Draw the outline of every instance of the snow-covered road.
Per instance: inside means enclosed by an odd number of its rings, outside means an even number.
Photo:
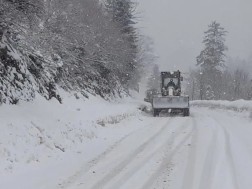
[[[114,146],[97,158],[93,160],[91,164],[80,166],[79,170],[62,184],[60,188],[77,189],[98,189],[102,188],[107,189],[116,189],[120,188],[129,189],[165,188],[178,189],[251,189],[252,185],[251,172],[252,174],[252,119],[233,112],[228,112],[224,113],[223,110],[211,110],[204,108],[193,108],[191,117],[164,117],[152,118],[148,117],[150,123],[118,141]]]
[[[81,110],[68,117],[64,120],[60,113],[55,114],[52,120],[56,120],[53,127],[43,127],[42,133],[31,130],[25,130],[15,122],[8,119],[5,132],[9,133],[7,138],[2,132],[2,143],[0,140],[0,146],[3,169],[0,173],[0,188],[11,189],[118,189],[227,189],[252,189],[252,118],[247,110],[242,113],[233,110],[215,109],[197,106],[191,108],[191,117],[176,116],[168,117],[164,115],[160,117],[153,117],[147,114],[134,111],[130,108],[131,114],[111,119],[101,119],[96,125],[93,121],[88,127],[87,117],[83,117],[80,123],[86,123],[76,125],[73,121],[67,125],[68,136],[64,138],[66,132],[62,124],[71,119],[77,122],[77,118],[85,113]],[[87,138],[80,132],[79,128],[90,129],[93,137]],[[63,152],[49,143],[54,141],[62,145],[67,150]],[[32,114],[33,124],[41,122],[36,116]],[[24,161],[26,157],[35,156],[36,161]],[[13,153],[17,154],[13,160],[11,158]],[[29,120],[28,115],[21,118]],[[121,105],[112,107],[119,109]],[[83,139],[75,138],[83,135]],[[43,138],[44,142],[40,142],[39,138]],[[17,137],[19,142],[14,142]],[[30,134],[27,136],[21,132]],[[48,138],[48,134],[54,136]],[[39,124],[38,128],[44,126]],[[117,111],[115,115],[121,112]]]

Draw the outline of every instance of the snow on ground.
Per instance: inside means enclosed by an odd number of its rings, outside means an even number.
[[[0,144],[0,188],[11,189],[102,189],[127,189],[132,188],[137,189],[160,188],[183,189],[251,189],[252,185],[251,175],[252,165],[252,117],[247,116],[252,107],[248,101],[229,102],[215,101],[192,102],[191,117],[174,116],[166,117],[164,113],[162,117],[153,117],[148,114],[140,112],[139,107],[145,103],[131,99],[125,99],[118,102],[107,102],[94,96],[85,101],[77,100],[72,96],[64,95],[64,105],[54,101],[47,101],[38,97],[35,102],[20,104],[16,106],[1,105],[0,110],[1,121]]]
[[[216,108],[219,109],[230,110],[239,111],[237,112],[247,111],[252,112],[252,101],[248,101],[244,100],[240,99],[242,100],[230,101],[226,101],[218,100],[220,101],[209,100],[205,100],[199,101],[201,100],[196,101],[192,101],[190,104],[193,106],[202,107]]]
[[[142,121],[140,117],[140,110],[137,110],[141,104],[137,100],[125,99],[120,102],[107,102],[100,98],[91,96],[89,100],[78,100],[72,95],[66,94],[63,98],[64,104],[60,104],[55,100],[47,101],[38,95],[37,100],[33,102],[20,104],[16,106],[6,105],[0,105],[0,111],[1,129],[0,136],[0,188],[23,188],[27,189],[32,188],[55,188],[55,183],[60,183],[61,177],[68,176],[79,166],[80,158],[83,161],[88,161],[100,154],[116,141],[142,126]],[[139,124],[128,124],[132,122]],[[16,178],[14,183],[12,178]],[[42,183],[38,187],[38,182]]]
[[[192,127],[193,133],[192,137],[187,142],[190,148],[180,148],[180,154],[176,154],[173,161],[174,169],[169,178],[170,182],[170,188],[177,189],[181,188],[186,189],[248,189],[252,187],[251,175],[252,165],[252,142],[251,138],[252,126],[252,119],[243,115],[243,113],[239,113],[232,111],[225,111],[218,109],[214,109],[194,107],[192,110],[192,116],[193,124],[188,124],[189,127]],[[180,183],[178,180],[180,177]]]

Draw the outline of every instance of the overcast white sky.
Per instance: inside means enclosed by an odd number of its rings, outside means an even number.
[[[139,4],[138,11],[141,17],[138,24],[144,34],[152,38],[154,42],[155,53],[159,56],[157,62],[161,67],[162,70],[173,69],[187,70],[190,67],[194,67],[196,61],[195,57],[199,54],[203,47],[202,45],[202,41],[204,34],[203,32],[207,30],[208,25],[215,20],[218,22],[229,32],[226,38],[226,44],[229,49],[226,55],[233,57],[238,57],[245,59],[252,55],[252,0],[137,0]]]

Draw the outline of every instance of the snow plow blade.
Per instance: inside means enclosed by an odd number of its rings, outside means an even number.
[[[164,110],[167,111],[169,110],[170,113],[183,113],[184,116],[188,116],[190,115],[189,106],[189,97],[187,96],[163,96],[159,97],[154,97],[152,103],[153,113],[154,117],[158,116],[160,112]]]
[[[161,97],[155,97],[153,98],[153,102],[152,104],[153,108],[158,109],[177,109],[189,108],[189,97],[187,96],[163,96]]]

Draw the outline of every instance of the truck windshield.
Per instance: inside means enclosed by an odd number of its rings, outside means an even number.
[[[175,85],[177,86],[178,84],[178,78],[166,78],[164,80],[164,86],[168,86],[167,85],[170,81],[172,79]]]

